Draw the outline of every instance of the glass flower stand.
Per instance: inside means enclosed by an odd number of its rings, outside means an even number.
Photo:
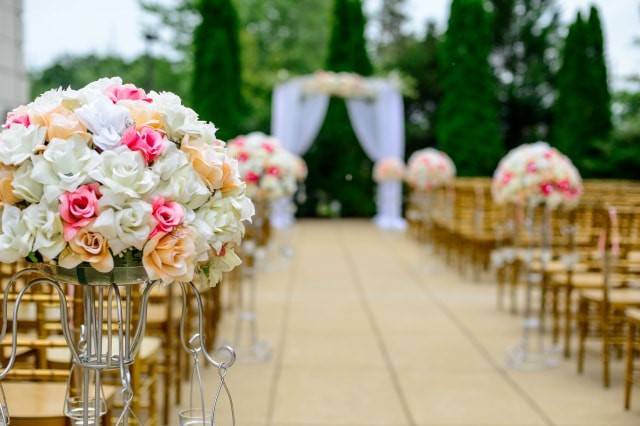
[[[234,327],[234,334],[232,346],[236,348],[238,360],[244,362],[263,362],[268,361],[271,357],[272,352],[271,345],[266,341],[259,338],[256,305],[256,270],[259,265],[255,256],[256,248],[255,244],[251,241],[245,241],[243,248],[245,254],[245,258],[239,280],[236,295],[236,315]]]
[[[117,371],[123,407],[116,421],[117,425],[128,425],[130,420],[137,417],[131,408],[134,393],[129,368],[134,363],[144,337],[148,303],[151,291],[160,281],[149,280],[142,266],[117,266],[109,273],[101,273],[88,266],[80,266],[72,270],[41,264],[34,265],[16,273],[5,288],[2,304],[2,328],[0,332],[0,339],[4,339],[8,332],[8,319],[12,318],[10,334],[11,350],[7,362],[0,371],[0,425],[8,425],[10,421],[9,410],[1,386],[1,380],[5,378],[16,362],[20,307],[24,296],[35,287],[49,286],[58,297],[61,329],[71,356],[71,366],[64,405],[64,414],[69,418],[72,425],[99,425],[108,408],[102,389],[104,372]],[[227,370],[235,362],[235,352],[231,347],[225,346],[210,354],[205,343],[203,304],[199,291],[193,283],[181,283],[183,306],[180,322],[180,339],[185,350],[193,355],[196,362],[201,360],[216,367],[220,374],[220,389],[224,389],[230,399],[224,378]],[[186,319],[190,294],[195,298],[197,313],[195,331],[188,337]],[[12,291],[17,292],[11,316],[8,315],[8,300]],[[70,306],[78,326],[72,330],[72,318],[69,314]],[[213,424],[215,403],[210,414],[211,422],[198,424]],[[199,409],[204,412],[204,401]],[[17,283],[23,283],[19,291]]]
[[[547,344],[544,334],[545,330],[544,324],[536,313],[533,307],[535,287],[541,289],[543,273],[546,269],[546,265],[551,261],[551,210],[545,206],[542,210],[540,224],[536,227],[534,206],[529,206],[526,211],[526,215],[524,219],[524,226],[528,235],[526,247],[520,253],[522,262],[524,266],[525,286],[525,300],[522,336],[519,343],[508,349],[506,357],[506,365],[510,368],[519,370],[536,371],[556,367],[559,363],[559,353],[558,348]],[[537,254],[533,242],[538,234],[540,244]],[[541,264],[537,270],[531,267],[535,259]]]

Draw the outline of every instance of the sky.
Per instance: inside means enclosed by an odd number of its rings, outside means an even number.
[[[92,52],[120,54],[128,58],[134,57],[144,51],[145,47],[141,34],[143,26],[147,21],[136,0],[24,0],[25,46],[25,58],[28,69],[39,69],[49,64],[57,57],[65,53],[80,54]],[[591,3],[598,4],[602,16],[609,64],[613,81],[617,85],[623,81],[625,76],[640,72],[640,46],[633,46],[634,39],[640,38],[640,0],[557,0],[562,12],[562,20],[567,21],[572,20],[578,10],[586,10]],[[445,28],[450,0],[408,0],[408,11],[411,16],[411,26],[417,31],[422,30],[427,19],[435,20],[441,30]],[[382,0],[363,0],[368,14],[374,13]],[[173,0],[162,0],[169,4]]]

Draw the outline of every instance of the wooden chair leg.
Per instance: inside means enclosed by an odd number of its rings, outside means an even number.
[[[564,311],[565,315],[564,328],[564,357],[568,359],[571,355],[571,339],[573,322],[572,321],[572,297],[573,289],[571,285],[567,285],[565,291],[565,304]]]
[[[504,306],[504,288],[505,266],[503,265],[498,267],[496,272],[497,288],[497,306],[499,310],[502,310]]]
[[[624,404],[625,410],[629,410],[631,405],[631,395],[633,383],[634,361],[635,354],[634,347],[634,343],[636,331],[636,326],[634,323],[630,323],[627,338],[626,362],[625,385],[624,400]]]
[[[577,321],[579,333],[578,361],[578,373],[582,374],[584,370],[585,352],[586,349],[585,344],[589,326],[588,310],[589,310],[588,302],[584,300],[580,300],[577,318]]]
[[[510,271],[511,273],[510,289],[511,303],[511,314],[517,314],[518,309],[517,308],[518,304],[517,297],[517,290],[518,280],[520,269],[520,261],[516,260],[511,263]]]
[[[157,396],[158,373],[158,360],[155,356],[150,362],[148,372],[150,382],[149,391],[149,410],[148,408],[149,417],[148,426],[158,426],[158,411],[157,402],[158,394]]]
[[[552,302],[552,341],[555,346],[559,343],[560,335],[560,322],[559,315],[560,317],[559,308],[559,287],[556,285],[554,285],[551,292]]]
[[[609,316],[610,314],[608,306],[603,303],[600,307],[600,312],[601,318],[600,322],[602,337],[602,355],[603,377],[603,386],[607,389],[610,385],[610,365],[611,349]]]

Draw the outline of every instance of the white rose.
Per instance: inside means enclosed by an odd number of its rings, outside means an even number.
[[[91,177],[116,193],[123,194],[133,198],[141,198],[141,196],[151,191],[156,185],[158,181],[158,175],[151,170],[147,169],[142,154],[136,151],[132,151],[125,146],[121,146],[112,150],[105,151],[100,155],[101,161],[98,167],[94,169],[89,173]]]
[[[25,161],[31,154],[35,152],[37,147],[44,146],[46,128],[33,125],[28,127],[21,125],[14,125],[0,133],[0,162],[9,165],[18,165]]]
[[[170,199],[177,202],[190,209],[196,209],[204,204],[210,198],[211,193],[206,185],[200,177],[189,164],[175,171],[167,180],[162,180],[154,194]]]
[[[31,174],[33,180],[45,185],[45,197],[51,201],[65,191],[73,191],[89,180],[89,172],[95,169],[100,163],[100,157],[97,152],[89,148],[86,141],[78,137],[72,137],[66,140],[56,138],[51,141],[42,155],[32,155],[33,167]]]
[[[153,101],[150,106],[162,114],[164,127],[171,138],[177,138],[182,135],[180,129],[186,122],[193,122],[197,120],[197,115],[193,110],[182,105],[180,97],[170,92],[162,92],[158,93],[152,90],[148,95]]]
[[[20,198],[30,203],[38,203],[41,199],[43,195],[43,185],[32,178],[33,164],[31,160],[27,160],[19,167],[15,173],[12,183],[13,189],[13,193]]]
[[[26,226],[29,231],[35,238],[33,245],[33,251],[39,251],[46,259],[53,259],[65,248],[66,242],[63,237],[63,226],[57,207],[57,203],[48,204],[43,202],[36,204],[32,204],[25,209],[23,213],[23,219]]]
[[[230,272],[242,263],[242,261],[232,248],[227,248],[223,256],[215,256],[210,259],[208,273],[208,287],[215,287],[221,280],[224,272]]]
[[[216,133],[218,129],[216,128],[214,124],[202,121],[196,120],[187,120],[183,125],[178,128],[178,134],[185,134],[197,136],[199,140],[208,144],[213,144],[217,143]]]
[[[139,250],[142,250],[145,243],[154,226],[154,222],[151,215],[152,211],[152,206],[148,203],[138,199],[128,198],[124,198],[119,194],[112,194],[106,191],[100,201],[100,214],[91,227],[98,232],[107,238],[110,247],[114,255],[115,255],[128,248],[134,247]]]
[[[160,178],[162,180],[167,180],[180,169],[188,164],[189,161],[185,153],[179,150],[174,143],[168,143],[165,152],[158,158],[154,162],[152,169]]]
[[[236,197],[222,197],[218,192],[206,205],[196,211],[196,216],[193,225],[198,231],[216,251],[219,251],[224,243],[233,242],[239,243],[244,231],[244,226],[243,221],[248,220],[252,217],[255,212],[253,204],[247,197],[243,195]]]
[[[120,145],[122,135],[126,128],[128,122],[132,122],[129,112],[125,107],[114,104],[105,97],[98,97],[90,103],[79,108],[75,112],[79,119],[93,134],[93,140],[94,144],[103,150],[107,150],[112,149]]]
[[[109,78],[101,78],[86,85],[86,86],[79,90],[79,92],[86,93],[90,97],[97,97],[100,95],[104,96],[106,89],[113,86],[120,86],[124,83],[120,77],[111,77]]]
[[[2,211],[0,228],[1,232],[0,237],[0,262],[5,263],[14,263],[28,255],[32,249],[33,243],[33,236],[29,231],[22,217],[21,211],[17,207],[6,204],[2,206]]]

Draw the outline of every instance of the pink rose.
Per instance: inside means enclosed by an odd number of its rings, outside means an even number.
[[[60,201],[59,210],[63,223],[63,236],[66,241],[71,241],[79,230],[93,221],[98,214],[98,201],[101,197],[98,183],[93,183],[80,186],[74,192],[66,192],[60,196]]]
[[[156,222],[156,226],[149,236],[150,239],[159,233],[171,233],[176,227],[182,223],[184,216],[184,211],[181,205],[175,202],[167,200],[162,197],[156,197],[153,201],[152,205],[153,209],[152,215]]]
[[[131,127],[126,131],[122,137],[121,143],[132,150],[141,152],[147,164],[150,164],[153,160],[164,152],[166,148],[166,143],[164,135],[160,132],[150,127],[144,127],[138,132],[135,127]]]
[[[132,84],[126,84],[118,86],[117,85],[106,88],[105,94],[111,99],[113,103],[123,100],[141,100],[147,102],[152,102],[151,98],[148,98],[144,90],[139,88]]]
[[[550,183],[543,183],[540,185],[540,189],[543,195],[548,196],[553,192],[553,185]]]
[[[527,162],[526,171],[529,173],[535,173],[537,170],[537,166],[535,162],[532,161],[528,163]]]
[[[5,128],[9,128],[15,125],[22,125],[25,127],[29,127],[31,123],[30,122],[29,114],[25,111],[15,110],[7,113],[7,118],[5,124],[1,127]]]
[[[265,141],[262,145],[263,149],[269,153],[273,153],[275,149],[275,147],[272,143],[266,142]]]
[[[258,182],[260,178],[259,175],[252,171],[248,171],[245,176],[245,180],[247,183],[251,183],[254,184]]]
[[[249,155],[246,151],[242,151],[238,153],[237,158],[239,162],[244,162],[248,161],[250,156]]]
[[[268,166],[266,170],[266,173],[269,175],[277,177],[280,175],[280,169],[276,166]]]

